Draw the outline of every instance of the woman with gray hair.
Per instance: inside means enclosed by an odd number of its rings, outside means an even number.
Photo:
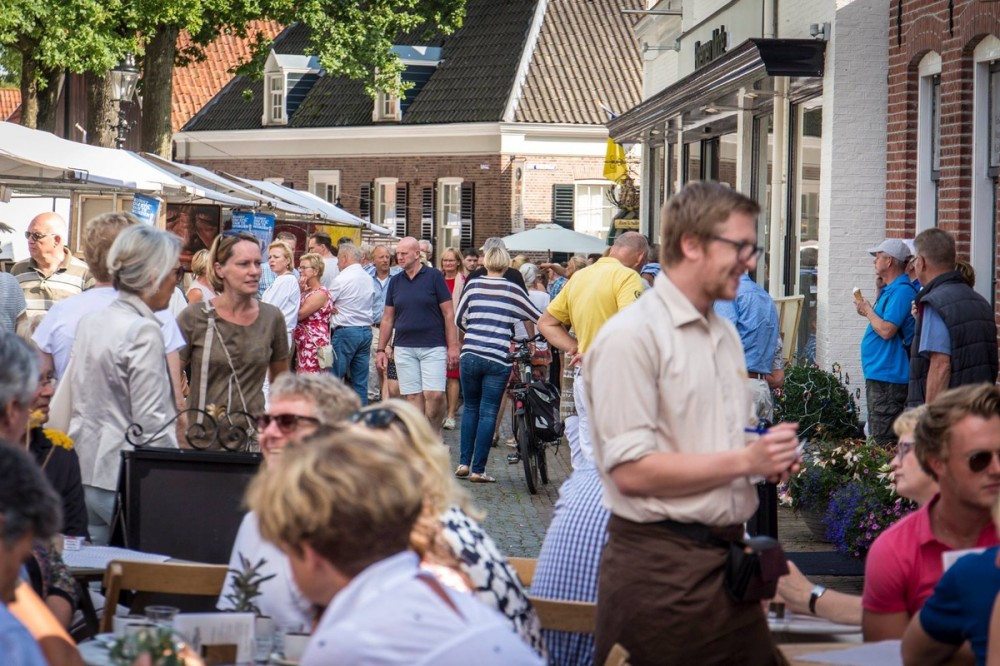
[[[106,543],[113,514],[121,450],[128,446],[124,435],[133,423],[142,431],[138,438],[144,445],[178,447],[173,426],[167,427],[177,414],[171,388],[160,324],[153,312],[167,307],[178,280],[180,241],[176,236],[147,225],[135,225],[125,229],[116,238],[107,255],[107,263],[113,287],[118,290],[118,297],[107,309],[86,315],[80,322],[66,374],[71,412],[68,434],[77,445],[88,512],[89,531],[94,543]]]

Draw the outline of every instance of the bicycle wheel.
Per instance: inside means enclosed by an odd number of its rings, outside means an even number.
[[[548,448],[544,442],[541,442],[536,439],[534,448],[536,457],[536,467],[542,484],[548,484],[549,480],[547,466],[547,460],[546,453]]]
[[[538,482],[538,470],[534,456],[534,441],[524,414],[520,414],[515,417],[514,423],[515,437],[528,489],[531,494],[537,494]]]

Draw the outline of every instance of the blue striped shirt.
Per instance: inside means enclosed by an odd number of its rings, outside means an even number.
[[[503,278],[486,276],[469,281],[463,290],[456,317],[457,326],[466,334],[460,355],[471,354],[507,366],[512,365],[506,359],[509,352],[514,322],[527,320],[537,322],[541,314],[522,289]]]

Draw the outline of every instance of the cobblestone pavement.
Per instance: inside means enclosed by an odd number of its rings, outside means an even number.
[[[537,558],[546,530],[551,520],[559,488],[569,475],[571,468],[568,444],[547,451],[549,476],[549,483],[540,487],[537,495],[532,495],[528,492],[521,464],[507,464],[506,455],[514,450],[503,443],[510,435],[509,410],[504,415],[500,446],[491,449],[485,472],[498,480],[493,484],[474,484],[462,480],[462,486],[467,489],[476,507],[487,513],[481,524],[507,556]],[[457,466],[459,456],[461,419],[457,417],[455,430],[444,430],[444,439],[451,452],[453,467]]]

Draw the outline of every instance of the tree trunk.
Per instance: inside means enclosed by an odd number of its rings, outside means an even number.
[[[178,26],[161,26],[151,39],[146,48],[143,70],[143,77],[142,151],[154,153],[168,159],[171,157],[172,130],[171,122],[172,100],[172,77],[176,46],[179,30]]]
[[[38,84],[36,79],[37,71],[37,65],[33,58],[33,45],[24,40],[18,45],[22,56],[21,85],[21,101],[20,124],[30,128],[37,128],[38,118]]]
[[[111,95],[109,78],[89,72],[85,76],[87,95],[87,144],[109,148],[115,148],[115,131],[112,127],[117,124],[117,106]]]
[[[43,80],[45,84],[38,92],[38,106],[37,129],[54,133],[57,119],[59,95],[64,78],[60,70],[52,69],[42,71]]]

